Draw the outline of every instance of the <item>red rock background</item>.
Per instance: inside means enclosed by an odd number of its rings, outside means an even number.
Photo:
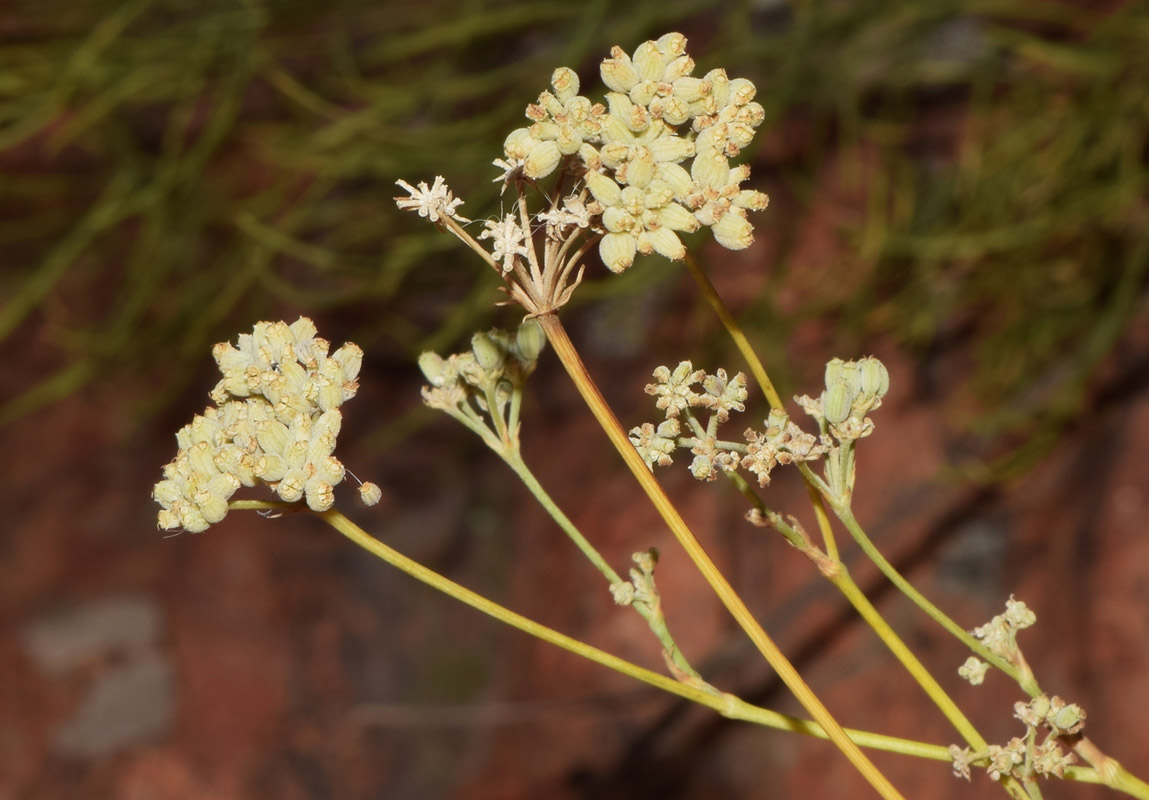
[[[307,516],[268,519],[238,511],[205,534],[165,537],[156,531],[149,489],[174,451],[173,432],[204,405],[212,380],[206,351],[196,391],[155,415],[142,415],[135,400],[155,393],[167,366],[159,363],[101,382],[0,429],[0,509],[0,800],[263,800],[602,798],[847,798],[872,796],[851,768],[827,743],[725,721],[502,627],[399,574]],[[971,454],[961,421],[972,371],[970,353],[957,351],[927,365],[878,334],[841,353],[826,319],[801,324],[784,347],[796,393],[816,391],[825,359],[874,352],[889,365],[893,388],[860,452],[857,514],[884,552],[926,593],[968,628],[986,622],[1012,593],[1036,611],[1039,623],[1020,640],[1043,686],[1088,710],[1088,732],[1103,749],[1145,778],[1149,772],[1149,542],[1149,475],[1141,452],[1149,445],[1149,326],[1142,312],[1090,383],[1090,404],[1039,466],[1008,484],[980,487],[957,469]],[[384,487],[380,506],[351,512],[364,527],[411,557],[533,618],[653,669],[662,669],[657,647],[637,615],[614,606],[604,585],[496,459],[449,419],[435,420],[398,442],[384,425],[419,407],[414,367],[374,358],[369,351],[359,397],[348,405],[339,455],[357,474]],[[680,464],[660,474],[701,541],[843,724],[948,745],[957,737],[881,645],[799,555],[770,533],[744,524],[738,495],[722,483],[698,485]],[[546,488],[619,569],[634,551],[656,545],[662,554],[657,577],[669,623],[685,653],[714,684],[781,711],[800,713],[672,541],[596,429],[552,356],[544,356],[525,411],[526,454]],[[759,244],[742,254],[705,251],[717,287],[735,308],[747,307],[776,263],[780,239],[788,236],[795,270],[778,292],[782,307],[795,308],[827,286],[844,293],[859,279],[836,232],[867,213],[855,168],[872,169],[872,152],[827,154],[808,210],[781,189],[759,227]],[[705,367],[738,368],[683,275],[658,286],[649,299],[611,299],[571,310],[567,320],[597,379],[627,426],[653,415],[642,387],[654,366],[688,357]],[[1002,743],[1021,732],[1011,707],[1022,695],[997,674],[975,689],[956,678],[965,653],[864,564],[841,535],[852,571],[885,615],[991,740]],[[982,774],[959,782],[945,764],[877,753],[874,758],[908,799],[1001,796]],[[42,317],[24,326],[0,369],[0,394],[15,394],[52,354]],[[772,506],[811,522],[796,476],[779,474],[767,495]],[[772,164],[804,141],[801,121],[770,133],[762,157]],[[333,313],[316,317],[321,333],[340,343],[356,319]],[[1046,798],[1101,798],[1113,793],[1081,785],[1050,785]]]

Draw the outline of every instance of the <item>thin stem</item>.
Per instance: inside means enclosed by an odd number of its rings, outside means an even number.
[[[1032,697],[1040,696],[1042,692],[1030,672],[1029,680],[1023,681],[1022,676],[1015,666],[991,651],[926,598],[887,561],[869,538],[849,507],[834,505],[834,510],[860,547],[886,577],[925,613],[981,657],[1021,684],[1022,688]]]
[[[501,452],[503,459],[515,473],[544,509],[548,513],[582,553],[612,585],[624,581],[598,551],[585,537],[559,507],[545,490],[517,452]]]
[[[360,547],[420,581],[516,629],[669,693],[711,708],[726,717],[821,738],[830,738],[819,724],[755,706],[727,693],[718,694],[683,683],[615,656],[525,617],[468,589],[402,554],[371,536],[335,509],[315,514]],[[862,746],[942,761],[952,760],[946,747],[851,729],[848,736]],[[299,509],[296,505],[257,501],[238,501],[231,504],[232,508]]]
[[[772,409],[784,411],[784,405],[765,368],[746,336],[708,277],[692,254],[686,251],[685,263],[697,286],[739,350]],[[830,521],[821,495],[808,481],[807,490],[825,547],[826,554],[837,560],[838,550]]]
[[[402,554],[371,536],[341,513],[333,509],[315,515],[365,550],[410,576],[510,626],[556,646],[671,694],[712,709],[727,718],[823,739],[830,738],[822,727],[815,722],[783,714],[750,704],[734,695],[709,691],[674,679],[632,663],[549,628],[500,605],[456,583]],[[843,729],[851,741],[862,747],[944,762],[953,760],[946,747],[854,729]],[[229,510],[252,510],[281,513],[311,512],[302,504],[277,501],[239,500],[229,502]],[[1065,779],[1085,783],[1108,783],[1094,769],[1071,766],[1066,769]],[[1129,775],[1130,780],[1112,786],[1144,800],[1149,800],[1149,787]],[[1128,775],[1116,765],[1115,770]]]
[[[884,798],[901,798],[900,793],[847,736],[841,727],[750,613],[747,607],[703,548],[655,479],[592,380],[557,316],[552,313],[539,316],[538,321],[583,398],[628,467],[683,548],[726,607],[800,703],[823,728],[834,743]]]
[[[700,290],[723,325],[745,360],[772,408],[784,411],[784,405],[765,369],[745,335],[737,323],[707,276],[691,253],[687,251],[685,261],[687,267]]]

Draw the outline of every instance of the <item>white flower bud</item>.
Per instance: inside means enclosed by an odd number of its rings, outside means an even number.
[[[717,242],[728,249],[737,250],[746,249],[753,241],[753,226],[744,217],[732,211],[727,213],[712,226],[712,231]]]
[[[611,49],[611,57],[604,60],[600,66],[600,74],[604,84],[613,92],[627,92],[639,80],[637,72],[629,56],[620,48],[616,46]]]
[[[370,482],[364,482],[358,489],[361,501],[365,506],[374,506],[381,500],[382,494],[380,487],[374,483]]]
[[[661,227],[651,231],[647,231],[639,235],[637,244],[639,252],[645,253],[656,252],[671,260],[680,260],[685,257],[685,248],[678,236],[668,227]]]
[[[727,159],[717,150],[710,148],[698,150],[691,167],[691,176],[696,184],[720,188],[727,186],[730,169]]]
[[[314,476],[307,483],[305,487],[306,504],[314,511],[319,512],[327,511],[334,505],[334,493],[332,485]]]
[[[516,160],[525,160],[538,143],[527,128],[520,128],[511,132],[504,141],[504,152],[507,157]]]
[[[555,91],[557,98],[561,103],[566,104],[577,95],[580,87],[578,75],[568,67],[559,67],[554,72],[552,76],[551,84]]]
[[[529,177],[537,179],[548,175],[555,170],[562,158],[562,152],[556,141],[544,141],[536,145],[527,156],[524,161],[524,174]]]
[[[662,77],[663,69],[663,61],[656,42],[647,40],[636,49],[632,59],[634,67],[638,74],[639,80],[658,80]]]
[[[669,162],[678,163],[693,155],[695,151],[694,143],[679,136],[669,135],[660,137],[650,143],[650,151],[656,161],[663,162]]]
[[[607,233],[600,242],[599,247],[600,256],[607,268],[616,273],[621,273],[633,264],[637,249],[636,242],[633,236],[628,233]]]
[[[298,502],[303,496],[307,478],[302,468],[296,468],[288,471],[276,487],[277,494],[283,501],[291,503]]]
[[[687,209],[677,203],[671,202],[658,209],[656,215],[659,223],[663,226],[672,230],[690,232],[698,229],[700,223]]]
[[[595,172],[587,174],[585,179],[588,188],[597,201],[605,206],[618,206],[622,200],[622,189],[615,181],[603,174]]]

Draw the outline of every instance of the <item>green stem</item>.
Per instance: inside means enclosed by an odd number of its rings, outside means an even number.
[[[1015,666],[991,651],[926,598],[887,561],[866,534],[849,507],[836,504],[832,507],[863,551],[893,584],[925,613],[981,657],[1021,684],[1022,688],[1033,698],[1043,693],[1030,672],[1026,681]]]
[[[623,582],[623,580],[559,507],[541,485],[517,452],[499,452],[502,458],[515,473],[543,508],[554,520],[583,554],[612,585]]]
[[[746,605],[705,551],[645,464],[590,376],[557,316],[550,312],[536,318],[589,408],[630,470],[683,548],[731,614],[799,702],[823,728],[834,743],[875,789],[888,800],[902,797],[889,781],[846,735],[841,727],[774,642],[754,619]]]
[[[371,536],[341,513],[333,509],[315,515],[363,549],[412,577],[516,629],[673,695],[710,708],[727,718],[823,739],[831,738],[817,722],[786,715],[753,705],[729,693],[716,693],[684,683],[627,661],[561,633],[510,610],[458,584],[402,554]],[[854,729],[844,729],[851,741],[862,747],[943,762],[952,761],[947,747]],[[313,513],[300,504],[275,501],[241,500],[229,502],[229,510],[255,510],[285,513],[300,512]],[[1066,769],[1065,779],[1090,784],[1107,783],[1094,769],[1071,766]],[[1149,800],[1149,788],[1134,778],[1116,787],[1138,798]]]

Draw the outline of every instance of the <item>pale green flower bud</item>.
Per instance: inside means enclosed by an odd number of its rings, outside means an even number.
[[[617,233],[628,232],[636,227],[636,222],[633,216],[623,208],[618,206],[612,206],[605,209],[602,216],[603,225],[610,233]]]
[[[701,186],[709,186],[717,188],[721,188],[727,185],[730,170],[727,159],[717,150],[710,148],[699,149],[692,163],[691,174],[693,181]]]
[[[655,159],[650,149],[644,146],[639,146],[632,149],[629,161],[620,168],[616,174],[620,181],[624,181],[629,185],[639,188],[646,187],[656,175],[657,167]]]
[[[737,106],[743,106],[751,102],[756,94],[756,88],[750,80],[743,78],[736,78],[730,81],[728,89],[729,93],[729,104]]]
[[[651,114],[669,124],[676,126],[684,124],[691,116],[691,106],[681,98],[673,95],[669,97],[655,97],[650,104]]]
[[[711,93],[712,87],[706,80],[694,77],[679,77],[672,83],[674,96],[680,98],[687,103],[699,102],[704,96]]]
[[[622,189],[616,182],[602,173],[595,172],[587,174],[585,179],[588,188],[597,201],[604,206],[618,206],[622,200]]]
[[[545,333],[539,323],[534,320],[527,320],[520,325],[516,333],[516,350],[523,360],[532,363],[536,361],[544,348],[547,341]]]
[[[684,199],[693,191],[693,180],[688,172],[681,165],[670,163],[660,163],[659,168],[659,179],[671,189],[675,198]]]
[[[853,395],[846,383],[842,381],[837,381],[832,386],[828,386],[822,396],[823,412],[826,420],[832,424],[838,424],[843,422],[850,416],[852,405]]]
[[[692,213],[679,204],[671,202],[658,209],[656,216],[659,223],[664,227],[679,231],[691,232],[698,229],[699,223]]]
[[[333,381],[326,377],[321,377],[317,383],[316,403],[319,408],[325,412],[333,409],[337,409],[343,402],[345,397],[345,392],[343,386]]]
[[[291,442],[282,454],[289,468],[300,470],[307,464],[310,447],[310,440],[304,439]]]
[[[654,159],[660,162],[680,162],[694,154],[695,147],[693,142],[678,136],[670,135],[660,137],[650,143],[650,151]]]
[[[537,179],[547,176],[556,169],[562,157],[562,152],[557,142],[553,141],[540,141],[530,152],[524,161],[524,174],[529,177]]]
[[[445,361],[438,354],[428,351],[421,354],[418,359],[418,365],[425,377],[432,386],[441,387],[444,383],[444,378],[447,373],[447,366]]]
[[[280,481],[285,477],[288,471],[288,466],[286,461],[282,456],[269,454],[258,458],[255,465],[254,473],[262,480],[269,483]]]
[[[200,442],[191,446],[187,451],[191,467],[194,473],[205,477],[209,477],[216,472],[213,458],[214,452],[213,448],[205,442]]]
[[[179,481],[169,479],[161,481],[155,485],[152,496],[154,500],[166,509],[171,507],[178,501],[184,499],[183,486],[185,485]]]
[[[753,190],[740,190],[732,199],[732,205],[741,208],[752,211],[761,211],[767,208],[769,201],[769,196],[762,192]]]
[[[637,249],[636,240],[628,233],[607,233],[600,242],[599,247],[600,256],[607,268],[616,273],[621,273],[633,264]]]
[[[292,440],[292,437],[287,427],[280,422],[272,419],[264,421],[256,425],[255,434],[261,449],[268,454],[282,455],[286,451]]]
[[[501,372],[505,361],[505,354],[486,333],[476,333],[472,339],[472,351],[480,367],[487,373],[493,375]]]
[[[845,362],[841,359],[836,357],[828,361],[826,365],[824,377],[824,385],[828,388],[844,380],[844,366]]]
[[[600,74],[604,84],[613,92],[626,92],[638,82],[639,76],[629,56],[620,47],[616,46],[611,48],[611,57],[604,60],[600,66]]]
[[[660,227],[654,230],[644,232],[638,236],[637,248],[640,253],[648,254],[653,251],[671,260],[680,260],[685,257],[685,248],[678,236],[668,227]]]
[[[571,69],[566,67],[559,67],[553,72],[551,84],[560,103],[566,104],[577,95],[580,87],[578,75]]]
[[[205,490],[196,495],[196,504],[205,522],[212,524],[218,523],[226,516],[228,509],[228,504],[226,499]]]
[[[350,382],[356,380],[361,368],[364,356],[363,350],[358,346],[352,343],[346,343],[335,352],[330,358],[340,366],[342,382]]]
[[[371,482],[364,482],[358,489],[361,501],[366,506],[374,506],[381,500],[382,494],[380,487],[376,484]]]
[[[889,391],[889,375],[885,367],[878,359],[871,357],[861,361],[861,391],[864,395],[881,398]]]
[[[709,83],[711,87],[711,95],[719,108],[728,105],[730,94],[730,80],[725,70],[721,68],[716,68],[703,76],[703,80]]]
[[[662,77],[663,69],[663,61],[657,45],[654,41],[646,41],[636,49],[632,60],[638,75],[639,80],[658,80]]]
[[[504,142],[504,152],[510,159],[525,160],[539,142],[531,134],[530,130],[526,128],[520,128],[512,131],[506,138]]]
[[[315,475],[333,486],[340,484],[346,475],[346,468],[341,461],[333,455],[329,455],[319,461],[313,462],[316,471]]]
[[[692,461],[689,469],[694,478],[701,480],[712,480],[716,478],[716,473],[714,465],[712,461],[709,457],[702,455],[697,455]]]
[[[656,96],[660,85],[658,81],[650,80],[644,80],[637,83],[627,94],[632,103],[641,106],[647,106]]]
[[[181,504],[179,508],[179,517],[178,524],[169,527],[181,527],[191,533],[199,533],[205,531],[211,524],[204,517],[196,505],[188,503],[186,504]]]
[[[712,227],[712,231],[717,242],[728,249],[739,250],[749,247],[753,240],[753,227],[749,221],[733,210],[723,215]]]
[[[1056,735],[1074,734],[1080,732],[1084,727],[1086,716],[1085,711],[1079,706],[1075,704],[1066,705],[1059,697],[1055,696],[1051,700],[1051,709],[1045,720]]]
[[[684,35],[679,32],[668,32],[660,37],[655,43],[660,52],[664,54],[667,59],[685,54],[687,39]]]

